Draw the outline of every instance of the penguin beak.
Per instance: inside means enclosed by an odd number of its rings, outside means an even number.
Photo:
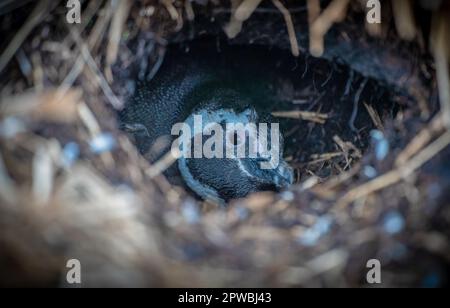
[[[280,162],[277,168],[273,170],[273,177],[275,185],[276,185],[278,189],[285,188],[293,184],[294,180],[294,172],[292,168],[284,161],[280,161]]]

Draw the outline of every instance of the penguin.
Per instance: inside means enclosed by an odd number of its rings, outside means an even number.
[[[165,61],[154,78],[149,81],[137,81],[134,94],[119,115],[122,128],[130,134],[141,154],[152,163],[160,159],[171,150],[176,137],[171,134],[174,123],[187,123],[191,128],[194,115],[202,115],[204,127],[211,123],[217,123],[226,131],[227,124],[234,123],[250,124],[274,122],[269,113],[260,108],[277,102],[274,94],[269,91],[268,85],[258,81],[249,82],[249,76],[211,63],[211,61],[178,56],[176,61]],[[271,157],[225,157],[221,158],[211,157],[182,157],[164,172],[166,176],[172,184],[181,185],[194,193],[199,198],[223,205],[231,200],[244,197],[251,193],[262,191],[278,191],[293,184],[293,170],[283,158],[283,136],[278,132],[277,165],[272,168],[261,168],[261,162],[268,161]],[[223,135],[223,147],[225,149],[227,138],[234,138],[231,144],[236,146],[236,136]],[[270,129],[267,136],[272,136]]]

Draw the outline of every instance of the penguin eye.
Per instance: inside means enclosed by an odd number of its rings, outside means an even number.
[[[232,140],[231,141],[234,146],[236,146],[240,143],[240,139],[238,134],[236,132],[231,136]]]
[[[229,140],[232,145],[236,146],[241,145],[243,141],[241,137],[237,132],[234,132],[229,134]]]

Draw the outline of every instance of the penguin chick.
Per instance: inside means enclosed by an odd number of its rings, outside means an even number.
[[[255,106],[269,99],[263,91],[256,90],[256,95],[250,94],[242,84],[222,73],[221,69],[216,67],[212,70],[209,66],[196,63],[184,64],[164,63],[154,80],[138,84],[135,95],[119,116],[122,124],[133,136],[140,152],[151,162],[155,162],[170,150],[175,137],[170,134],[174,124],[183,122],[192,127],[194,115],[203,115],[203,128],[211,123],[219,123],[225,132],[228,123],[270,123],[271,117],[262,112],[257,112]],[[244,197],[250,193],[269,190],[278,190],[293,183],[293,170],[283,159],[283,139],[280,133],[276,160],[279,164],[270,169],[261,169],[261,163],[273,159],[273,157],[215,158],[181,158],[164,173],[173,184],[184,184],[200,198],[222,204],[232,199]],[[222,142],[225,150],[226,141],[230,136],[224,135]],[[136,131],[129,127],[139,127]],[[266,135],[271,136],[270,129]]]
[[[197,193],[201,198],[221,203],[226,202],[232,199],[244,197],[250,193],[261,191],[275,191],[283,188],[293,183],[293,171],[283,159],[282,154],[283,138],[279,131],[274,131],[275,136],[278,141],[276,146],[271,139],[272,133],[270,125],[267,133],[269,146],[274,150],[276,157],[257,155],[252,157],[248,155],[252,142],[261,142],[257,133],[254,139],[249,136],[251,132],[244,130],[227,130],[230,124],[244,125],[253,124],[257,125],[261,119],[254,108],[249,107],[242,111],[231,108],[225,109],[220,106],[197,108],[185,122],[193,129],[193,115],[202,117],[202,130],[213,124],[219,125],[223,134],[220,141],[223,155],[219,157],[214,157],[187,158],[183,155],[178,161],[178,166],[182,176],[188,187]],[[240,157],[236,155],[226,157],[227,146],[235,155],[239,150],[240,146],[247,155]],[[208,136],[202,138],[202,146],[213,138]],[[267,163],[270,168],[262,168],[262,163]]]

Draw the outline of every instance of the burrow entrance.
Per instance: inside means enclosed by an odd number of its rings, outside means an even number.
[[[144,82],[152,89],[152,80],[154,76],[166,74],[166,67],[178,62],[187,65],[191,63],[203,63],[214,69],[237,87],[248,90],[254,97],[255,106],[259,109],[272,114],[280,125],[284,136],[285,148],[285,158],[295,170],[295,182],[302,182],[312,175],[324,180],[350,169],[353,164],[362,158],[366,150],[371,145],[371,131],[382,130],[384,122],[394,118],[397,112],[406,105],[403,97],[392,88],[373,79],[367,78],[344,65],[307,56],[293,57],[289,52],[275,47],[246,45],[230,45],[224,40],[212,38],[190,41],[169,45],[160,66],[157,71],[152,67],[137,64],[133,85]],[[188,74],[197,74],[194,70]],[[171,87],[170,80],[166,86]]]

